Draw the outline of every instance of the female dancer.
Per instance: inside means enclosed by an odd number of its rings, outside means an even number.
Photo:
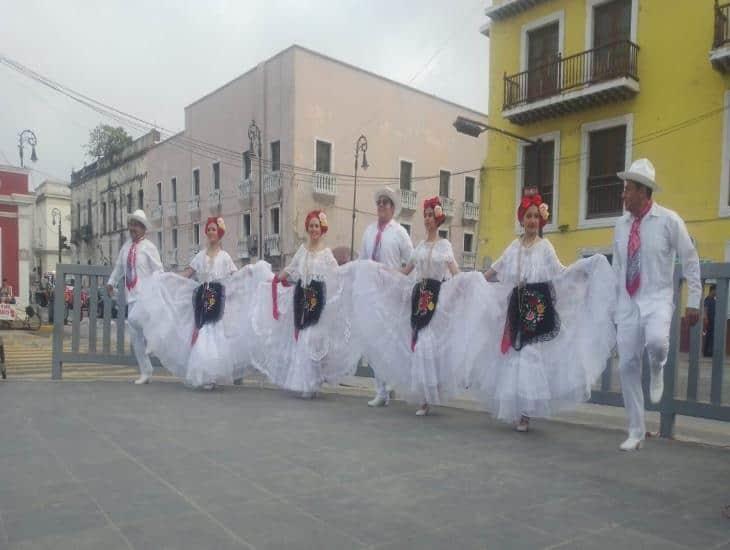
[[[210,217],[205,224],[207,247],[196,254],[181,276],[173,273],[162,273],[145,290],[144,307],[129,321],[141,326],[148,343],[148,350],[158,357],[166,368],[181,378],[191,387],[211,389],[217,384],[229,383],[243,376],[247,355],[241,353],[241,346],[249,346],[251,340],[240,336],[240,318],[250,316],[253,292],[258,283],[272,277],[269,265],[265,261],[238,270],[230,256],[221,246],[221,240],[226,231],[223,218]]]
[[[351,320],[352,314],[349,266],[339,268],[331,250],[324,245],[323,239],[328,230],[327,217],[323,211],[317,210],[308,213],[305,220],[308,242],[300,246],[290,264],[268,285],[260,285],[252,327],[259,340],[259,345],[254,348],[252,361],[255,367],[265,373],[273,383],[287,390],[301,392],[302,398],[312,398],[324,383],[335,383],[343,376],[354,374],[361,352],[352,339]]]
[[[427,238],[416,247],[408,264],[399,273],[372,262],[358,262],[354,296],[356,325],[367,357],[376,370],[380,369],[396,388],[409,401],[421,405],[415,413],[419,416],[428,415],[431,405],[441,404],[465,389],[467,372],[464,362],[459,360],[471,332],[461,320],[468,309],[475,310],[476,306],[470,296],[470,288],[484,283],[480,273],[460,274],[456,263],[450,241],[438,237],[438,228],[446,218],[438,196],[424,201],[423,212]]]
[[[522,199],[516,215],[525,233],[510,244],[503,254],[484,275],[489,281],[502,281],[500,308],[482,312],[481,324],[489,326],[504,326],[502,331],[483,331],[478,344],[471,347],[467,362],[480,366],[473,370],[472,387],[494,415],[505,421],[514,422],[517,431],[528,432],[530,416],[546,417],[587,400],[593,383],[603,371],[615,344],[615,328],[612,321],[615,283],[609,263],[603,255],[598,254],[582,260],[567,268],[561,264],[551,243],[540,236],[549,216],[548,208],[537,193],[528,193]]]

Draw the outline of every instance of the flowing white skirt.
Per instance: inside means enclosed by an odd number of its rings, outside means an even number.
[[[466,348],[465,361],[472,366],[470,378],[471,389],[493,415],[507,422],[516,421],[523,414],[532,417],[547,417],[572,408],[590,397],[591,387],[604,370],[615,346],[616,336],[613,314],[615,299],[615,276],[605,257],[600,254],[577,262],[552,281],[555,289],[555,308],[560,318],[560,332],[550,341],[528,344],[518,351],[510,347],[505,355],[501,351],[501,343],[512,285],[485,282],[479,285],[474,297],[477,302],[494,301],[495,291],[499,298],[496,308],[483,308],[476,317],[469,316],[468,323],[476,326],[476,337],[473,345]]]
[[[268,263],[262,261],[241,269],[234,274],[219,281],[225,288],[225,302],[223,316],[217,322],[205,324],[199,331],[196,343],[192,343],[194,323],[193,295],[199,283],[172,273],[155,274],[146,284],[130,317],[130,322],[143,331],[147,343],[147,351],[159,358],[166,369],[192,386],[197,387],[207,384],[226,384],[242,377],[246,369],[250,367],[250,348],[254,343],[250,331],[250,319],[253,307],[255,290],[262,281],[270,280],[273,276]]]
[[[325,280],[326,292],[325,306],[317,323],[299,331],[298,340],[295,336],[294,313],[294,286],[277,286],[278,307],[280,314],[277,321],[273,316],[273,300],[271,283],[258,284],[252,322],[256,344],[250,348],[252,365],[265,374],[273,384],[290,391],[305,392],[317,392],[323,383],[336,384],[344,377],[354,375],[362,352],[353,336],[352,323],[352,263],[339,268]]]
[[[430,323],[419,332],[415,348],[411,349],[412,333],[410,322],[412,293],[416,280],[372,261],[361,261],[356,263],[353,296],[356,334],[368,360],[378,377],[384,380],[409,402],[417,403],[442,404],[462,393],[467,388],[469,371],[464,347],[480,336],[466,322],[468,310],[473,310],[470,317],[476,317],[480,307],[490,307],[488,303],[479,304],[472,299],[473,289],[484,282],[482,273],[461,273],[441,285],[437,306]],[[492,291],[486,287],[482,293],[487,301]]]

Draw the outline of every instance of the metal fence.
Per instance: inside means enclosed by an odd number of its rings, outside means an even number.
[[[700,321],[689,329],[689,349],[687,353],[680,352],[683,309],[680,305],[684,283],[679,273],[675,273],[675,309],[672,321],[669,356],[664,369],[664,397],[658,405],[651,404],[648,397],[649,371],[647,358],[644,356],[643,381],[646,409],[660,412],[660,436],[673,437],[676,415],[681,415],[730,421],[730,372],[726,377],[727,361],[726,341],[728,318],[728,288],[730,280],[730,263],[709,263],[701,265],[701,277],[704,285],[711,282],[717,285],[716,308],[712,358],[701,358],[704,313],[702,303]],[[598,387],[592,393],[591,402],[605,405],[624,406],[618,382],[617,359],[610,360]]]
[[[661,412],[661,436],[672,437],[677,414],[726,421],[730,421],[730,373],[723,372],[728,368],[726,357],[730,264],[701,264],[702,283],[714,282],[717,286],[717,300],[712,358],[701,359],[702,321],[689,329],[689,353],[680,352],[682,307],[675,308],[671,328],[670,353],[664,370],[665,384],[664,399],[657,405],[651,404],[648,395],[649,369],[645,358],[643,378],[647,409]],[[109,266],[84,266],[72,264],[60,264],[57,268],[57,288],[62,286],[67,279],[73,278],[73,302],[70,318],[70,346],[64,346],[64,292],[55,292],[52,379],[61,379],[63,362],[136,366],[136,361],[125,341],[125,296],[123,282],[118,287],[116,304],[107,294],[105,285],[111,271]],[[623,406],[616,358],[612,358],[598,386],[592,393],[591,402],[604,405]],[[88,346],[81,346],[82,327],[81,321],[82,305],[85,301],[84,312],[88,317]],[[675,279],[675,303],[680,304],[683,282],[677,273]],[[371,368],[361,363],[356,374],[360,376],[373,376]],[[114,305],[120,322],[113,322]],[[88,300],[82,298],[84,293],[88,293]],[[101,320],[101,332],[96,326]]]

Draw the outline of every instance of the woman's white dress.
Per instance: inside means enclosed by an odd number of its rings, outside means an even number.
[[[451,278],[449,264],[456,261],[449,240],[441,239],[432,243],[423,241],[415,248],[410,261],[415,268],[410,277],[371,261],[357,262],[353,301],[357,333],[370,363],[407,401],[420,404],[425,403],[437,405],[446,402],[464,391],[468,382],[468,369],[462,359],[463,348],[472,336],[472,331],[464,322],[466,309],[472,308],[476,317],[477,304],[472,301],[472,289],[484,282],[480,273],[461,273]],[[442,281],[435,311],[428,325],[421,329],[413,346],[413,333],[410,322],[412,293],[415,284],[424,278]]]
[[[352,325],[352,285],[351,264],[339,268],[330,248],[311,252],[302,244],[285,270],[290,286],[278,285],[275,290],[278,304],[279,318],[274,319],[272,285],[268,283],[259,285],[252,322],[253,330],[257,343],[252,349],[251,357],[253,366],[265,374],[273,384],[288,390],[302,392],[317,392],[324,383],[335,384],[345,376],[353,375],[362,353],[353,338]],[[294,301],[295,285],[300,280],[305,287],[312,281],[324,282],[325,288],[325,304],[317,323],[296,332],[294,318]]]
[[[141,328],[147,342],[147,351],[158,357],[166,369],[195,388],[209,384],[226,384],[242,377],[246,368],[250,366],[248,346],[254,345],[243,321],[250,316],[253,305],[253,296],[258,284],[273,277],[268,263],[261,262],[238,269],[228,253],[222,250],[213,257],[208,256],[206,250],[200,250],[189,264],[194,271],[194,280],[172,273],[162,273],[154,275],[145,286],[130,320]],[[199,284],[219,281],[224,287],[224,310],[219,321],[203,324],[193,344],[195,328],[193,297]]]
[[[615,294],[615,276],[606,258],[599,254],[581,260],[566,268],[561,264],[551,243],[542,238],[529,247],[523,246],[517,238],[492,266],[500,283],[483,283],[475,292],[475,301],[492,305],[482,309],[475,318],[470,310],[467,321],[478,327],[473,345],[468,346],[464,361],[472,365],[471,389],[493,415],[507,422],[516,421],[523,414],[532,417],[546,417],[575,406],[589,398],[592,385],[602,373],[615,345],[615,328],[613,321]],[[518,351],[511,346],[502,354],[501,346],[510,294],[519,282],[530,283],[552,282],[554,290],[554,306],[559,318],[559,331],[553,339],[526,344]]]

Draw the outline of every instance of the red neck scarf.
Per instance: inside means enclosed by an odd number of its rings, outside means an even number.
[[[128,291],[132,290],[136,285],[138,281],[137,271],[136,267],[137,263],[137,247],[144,237],[139,237],[141,238],[132,241],[127,257],[125,279],[125,284]]]
[[[383,231],[390,225],[390,221],[382,224],[378,221],[378,230],[376,235],[375,242],[371,256],[371,260],[378,261],[379,259],[382,237]]]
[[[634,219],[631,226],[628,242],[627,264],[626,277],[626,287],[630,296],[634,296],[640,287],[641,282],[640,263],[640,249],[641,245],[639,228],[643,219],[651,209],[653,202],[650,200],[642,211]]]

